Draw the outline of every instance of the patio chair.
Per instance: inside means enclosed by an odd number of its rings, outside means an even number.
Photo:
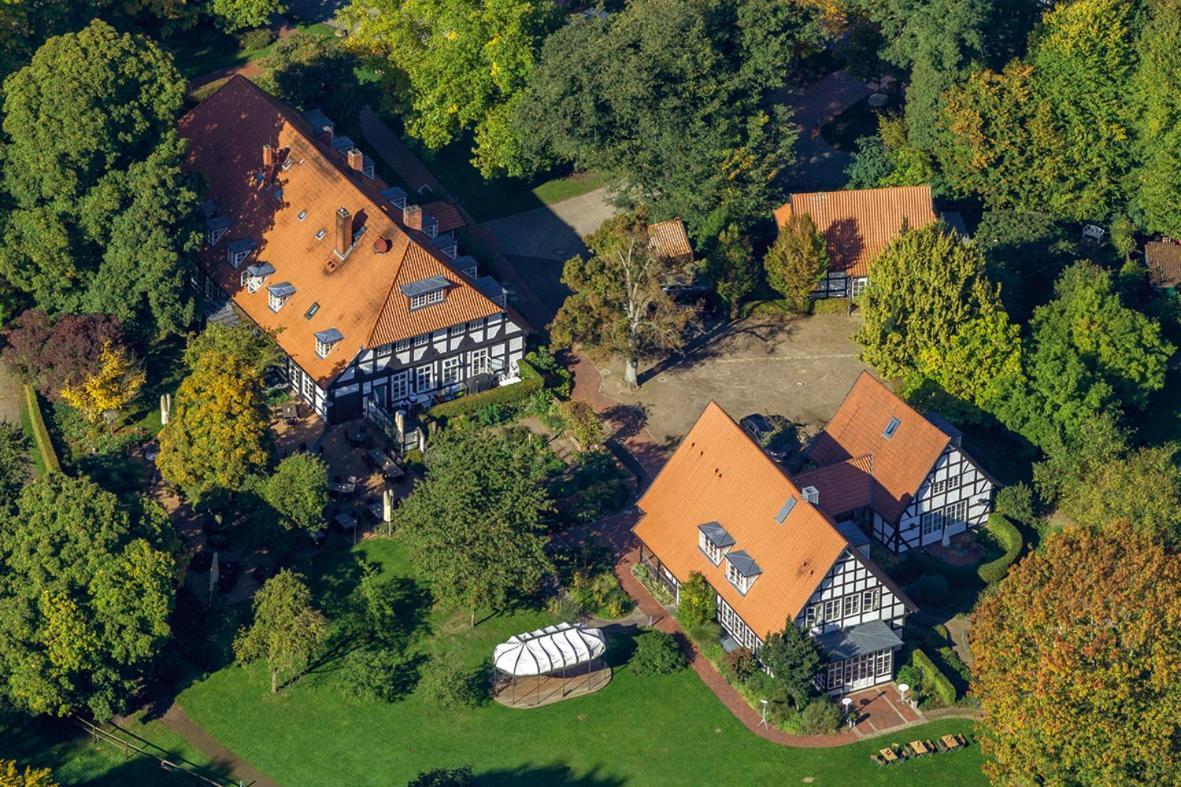
[[[877,766],[882,767],[886,765],[886,761],[881,755],[877,754],[871,754],[870,757],[871,759]]]

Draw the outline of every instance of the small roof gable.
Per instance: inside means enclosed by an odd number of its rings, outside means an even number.
[[[711,522],[699,525],[699,529],[714,546],[721,548],[727,548],[735,544],[733,537],[717,522]]]
[[[649,224],[647,230],[652,250],[660,257],[677,260],[685,258],[691,258],[695,255],[684,224],[680,218]]]
[[[854,462],[844,471],[833,470],[826,466],[848,463],[850,459],[868,458],[871,478],[869,490],[870,505],[887,520],[894,521],[901,515],[950,441],[948,435],[892,393],[883,383],[867,372],[862,372],[832,419],[815,440],[810,450],[810,458],[822,469],[801,476],[821,490],[820,504],[827,510],[842,514],[825,502],[825,481],[831,484],[839,472],[846,472],[849,480],[853,479]],[[843,491],[839,493],[853,498],[853,492]],[[895,420],[897,425],[888,430]]]
[[[830,567],[849,545],[824,513],[803,499],[799,489],[719,405],[711,401],[637,504],[643,513],[633,531],[682,582],[694,571],[702,573],[718,593],[760,637],[782,630],[787,622],[796,617]],[[698,527],[721,522],[737,548],[726,556],[736,568],[761,571],[744,596],[725,577],[727,562],[715,567],[698,547]],[[776,519],[788,499],[797,500],[782,524]]]
[[[810,193],[791,194],[788,201],[774,212],[777,225],[782,228],[794,214],[807,214],[811,216],[819,232],[825,237],[829,253],[831,271],[842,271],[851,276],[866,277],[871,264],[901,232],[903,228],[918,229],[937,221],[930,187],[925,185]]]
[[[437,223],[437,232],[441,234],[460,229],[467,226],[458,208],[443,199],[422,204],[423,211],[436,219]]]
[[[452,283],[444,276],[439,275],[408,283],[400,286],[399,290],[408,297],[412,297],[425,294],[447,288]]]

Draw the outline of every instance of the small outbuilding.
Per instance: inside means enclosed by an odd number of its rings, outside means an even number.
[[[495,669],[494,696],[501,704],[518,708],[535,707],[598,691],[610,681],[611,669],[604,661],[606,642],[601,629],[564,622],[526,633],[515,635],[494,649],[493,664]]]

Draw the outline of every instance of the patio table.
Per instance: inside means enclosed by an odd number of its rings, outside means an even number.
[[[941,741],[950,749],[955,749],[960,747],[959,742],[953,736],[949,735],[943,735]]]
[[[923,742],[918,740],[910,742],[909,746],[917,755],[924,755],[929,753],[929,751]]]
[[[888,762],[895,762],[898,758],[893,749],[889,748],[883,748],[879,752],[883,759],[884,759]]]

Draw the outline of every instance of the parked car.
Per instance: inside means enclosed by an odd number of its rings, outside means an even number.
[[[776,461],[783,461],[787,456],[787,452],[772,446],[771,441],[778,430],[769,418],[758,413],[746,416],[739,421],[740,425],[764,450],[770,456]]]

